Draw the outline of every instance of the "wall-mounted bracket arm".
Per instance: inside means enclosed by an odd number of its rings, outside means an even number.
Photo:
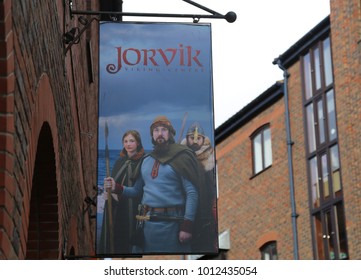
[[[96,11],[76,10],[72,10],[72,5],[70,9],[71,16],[76,15],[97,15],[99,16],[104,15],[118,16],[141,17],[162,17],[185,18],[192,18],[194,22],[198,22],[200,18],[219,19],[224,19],[228,22],[231,23],[235,22],[237,17],[236,13],[231,11],[224,15],[210,9],[190,0],[181,0],[199,8],[210,13],[210,15],[206,14],[184,14],[162,13],[146,13],[128,12],[106,11]]]
[[[63,34],[63,41],[66,46],[64,50],[64,55],[71,49],[72,45],[79,43],[81,36],[94,20],[100,21],[102,15],[108,15],[111,17],[115,17],[119,16],[121,18],[122,16],[137,17],[158,17],[181,18],[192,18],[194,23],[198,23],[201,18],[218,19],[225,19],[227,22],[232,23],[236,21],[237,17],[236,13],[231,11],[224,15],[210,9],[191,0],[181,0],[207,12],[211,14],[183,14],[161,13],[143,13],[129,12],[107,11],[100,11],[78,10],[73,10],[73,4],[71,0],[69,2],[69,9],[71,19],[75,15],[87,15],[98,16],[97,18],[93,18],[89,21],[84,17],[80,16],[78,19],[83,26],[83,28],[74,27],[70,30]]]

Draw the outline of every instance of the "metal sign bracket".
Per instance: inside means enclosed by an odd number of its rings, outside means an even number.
[[[236,13],[231,11],[224,15],[210,9],[191,0],[181,0],[207,12],[211,14],[182,14],[160,13],[146,13],[128,12],[106,11],[98,11],[76,10],[72,10],[72,1],[70,1],[70,16],[77,15],[99,15],[97,16],[105,15],[118,16],[123,17],[121,16],[138,17],[163,17],[186,18],[192,18],[193,22],[197,23],[201,18],[218,19],[224,19],[228,22],[231,23],[235,22],[237,17]]]
[[[188,14],[154,13],[139,13],[129,12],[107,11],[100,11],[78,10],[73,10],[73,4],[72,0],[68,0],[70,17],[73,18],[74,15],[81,15],[77,20],[83,25],[82,29],[75,27],[63,34],[63,42],[66,46],[64,52],[65,55],[72,45],[78,43],[82,34],[90,25],[94,20],[100,21],[100,17],[104,15],[108,15],[114,20],[119,20],[118,17],[122,19],[122,16],[137,17],[157,17],[180,18],[192,18],[194,23],[198,23],[201,18],[216,19],[225,19],[227,22],[232,23],[236,21],[237,17],[236,13],[231,11],[224,15],[217,12],[195,2],[191,0],[181,0],[187,3],[203,10],[210,14]],[[84,17],[82,15],[98,16],[98,18],[94,17],[90,21]]]

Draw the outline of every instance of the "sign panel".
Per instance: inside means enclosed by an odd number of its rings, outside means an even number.
[[[154,254],[206,254],[217,253],[218,245],[215,170],[213,101],[211,50],[211,24],[105,22],[100,24],[98,155],[97,243],[96,247],[97,255],[112,256],[126,256]]]

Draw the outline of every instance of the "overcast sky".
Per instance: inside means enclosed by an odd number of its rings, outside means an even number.
[[[231,117],[277,81],[283,78],[282,71],[272,63],[274,59],[284,52],[326,17],[330,14],[329,0],[195,0],[193,1],[221,14],[225,14],[230,11],[234,11],[237,15],[237,20],[232,24],[223,19],[201,19],[199,23],[211,23],[212,34],[213,72],[215,127],[217,127]],[[181,0],[123,0],[123,12],[165,13],[192,14],[210,14]],[[170,18],[124,17],[123,21],[156,21],[191,22],[191,19]]]

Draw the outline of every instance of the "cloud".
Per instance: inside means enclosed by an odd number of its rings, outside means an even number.
[[[177,132],[177,136],[187,128],[181,128],[185,114],[187,118],[185,125],[190,126],[193,121],[203,122],[204,128],[209,134],[213,134],[213,108],[210,40],[210,26],[197,26],[186,24],[121,24],[115,23],[102,25],[106,30],[101,29],[101,37],[99,99],[99,148],[103,147],[107,139],[111,148],[121,148],[121,137],[127,130],[132,129],[138,130],[144,140],[143,145],[149,149],[152,149],[149,129],[151,122],[159,115],[165,115],[169,118]],[[162,62],[155,66],[149,58],[147,52],[141,50],[154,50],[149,53],[157,53],[155,59]],[[105,121],[109,125],[109,137],[105,139],[104,133]],[[113,74],[105,69],[110,62],[115,65]],[[135,58],[123,52],[129,49],[130,54],[135,54]],[[106,31],[107,35],[102,35]],[[146,66],[144,60],[148,62]]]

